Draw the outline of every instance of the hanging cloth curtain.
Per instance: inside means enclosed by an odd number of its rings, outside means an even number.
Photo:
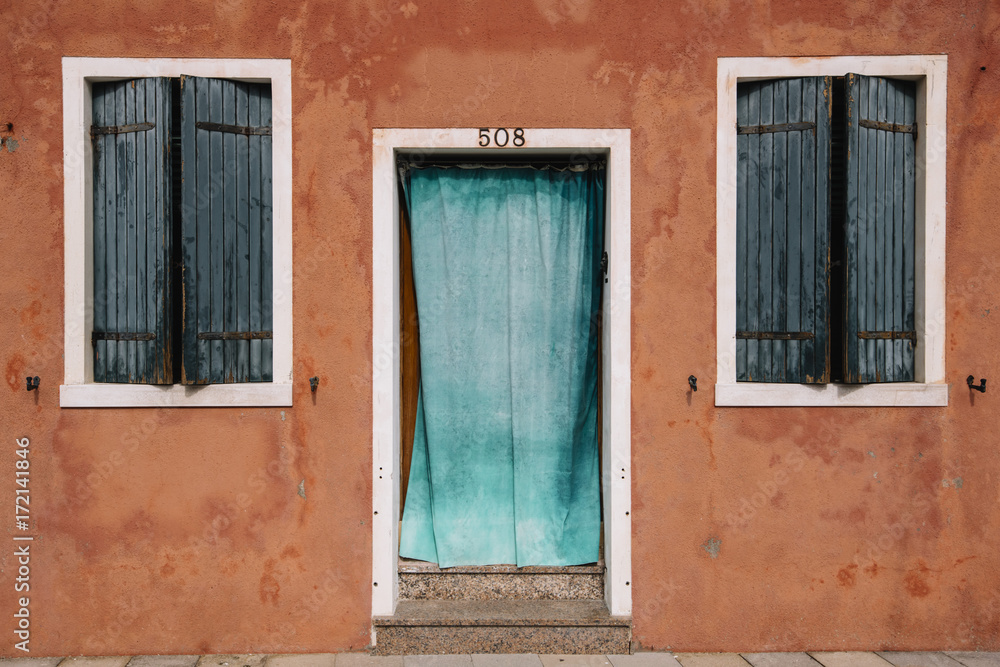
[[[420,341],[420,386],[411,466],[401,532],[401,556],[439,563],[441,567],[511,563],[519,565],[568,565],[595,562],[599,557],[600,501],[597,431],[597,354],[604,216],[604,167],[559,168],[477,166],[401,168],[408,210]]]

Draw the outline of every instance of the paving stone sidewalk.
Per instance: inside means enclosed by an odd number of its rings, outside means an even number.
[[[1000,652],[804,652],[800,653],[651,653],[601,656],[581,655],[426,655],[374,657],[364,653],[282,655],[207,655],[35,658],[0,658],[5,667],[1000,667]]]

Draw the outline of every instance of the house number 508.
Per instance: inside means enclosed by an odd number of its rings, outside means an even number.
[[[489,128],[479,128],[479,147],[486,147],[491,145],[491,131],[492,133],[492,143],[498,147],[506,147],[509,143],[516,147],[522,147],[525,143],[524,132],[523,128],[514,128],[511,132],[504,128],[499,128],[492,130]]]

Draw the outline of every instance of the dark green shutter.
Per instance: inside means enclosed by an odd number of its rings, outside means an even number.
[[[184,317],[182,383],[195,384],[272,381],[272,310],[271,101],[269,85],[192,77],[181,77],[182,206],[181,214]]]
[[[737,380],[742,381],[820,383],[829,381],[828,310],[831,102],[831,77],[740,83],[737,92]]]
[[[915,86],[914,82],[848,74],[846,83],[848,144],[845,255],[847,262],[845,302],[846,322],[844,358],[845,381],[856,383],[914,381],[915,300]]]
[[[93,245],[94,329],[91,336],[94,352],[94,381],[101,382],[169,384],[172,380],[170,325],[171,298],[169,261],[172,237],[169,139],[171,114],[169,78],[150,78],[92,84],[93,204]]]

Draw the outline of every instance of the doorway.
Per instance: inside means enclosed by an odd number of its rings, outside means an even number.
[[[397,597],[396,565],[399,539],[398,520],[401,505],[400,478],[402,458],[400,344],[400,277],[399,190],[395,164],[400,154],[430,158],[443,153],[466,156],[473,161],[502,156],[505,160],[583,156],[595,156],[607,161],[607,222],[603,241],[609,257],[608,282],[603,286],[602,307],[605,317],[600,383],[604,399],[601,411],[604,530],[606,602],[613,615],[626,615],[631,612],[630,477],[630,361],[629,320],[630,316],[629,197],[629,130],[519,130],[524,144],[517,148],[480,149],[483,131],[476,129],[424,130],[375,130],[374,135],[373,186],[373,529],[373,615],[393,614]]]

